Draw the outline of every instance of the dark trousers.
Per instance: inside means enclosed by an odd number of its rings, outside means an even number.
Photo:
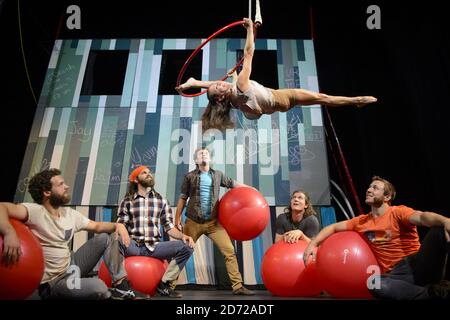
[[[376,298],[382,299],[403,300],[421,300],[430,299],[428,291],[429,286],[438,282],[442,279],[444,273],[445,263],[450,249],[450,245],[445,236],[445,229],[442,227],[434,227],[429,230],[422,243],[419,251],[415,254],[404,258],[389,272],[380,276],[380,287],[375,289],[370,289],[371,294]]]

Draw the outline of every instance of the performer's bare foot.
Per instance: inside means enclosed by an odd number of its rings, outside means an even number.
[[[175,87],[176,91],[180,93],[187,89],[191,88],[194,84],[195,80],[193,77],[191,77],[184,83],[177,87]]]
[[[368,104],[373,103],[377,101],[377,98],[376,98],[372,96],[360,96],[362,97],[357,97],[355,98],[356,102],[356,107],[360,108],[363,107]]]

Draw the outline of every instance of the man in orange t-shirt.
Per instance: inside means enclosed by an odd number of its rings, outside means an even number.
[[[371,206],[371,212],[346,221],[339,222],[326,227],[310,243],[304,253],[305,264],[310,255],[315,255],[315,248],[333,233],[343,231],[355,231],[366,237],[379,264],[381,271],[380,284],[379,288],[369,290],[374,297],[385,299],[407,300],[416,299],[450,299],[450,282],[446,280],[441,281],[444,270],[446,258],[450,251],[450,218],[432,212],[420,211],[404,206],[390,206],[395,197],[395,188],[390,182],[375,175],[366,192],[365,203]],[[425,226],[431,228],[424,239],[421,246],[416,226]]]

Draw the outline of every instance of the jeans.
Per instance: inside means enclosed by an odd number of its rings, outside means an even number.
[[[128,249],[121,242],[120,246],[120,250],[125,257],[132,256],[146,256],[170,261],[168,268],[162,278],[162,281],[171,283],[178,279],[178,277],[188,260],[195,250],[189,247],[188,243],[185,243],[181,240],[160,242],[156,244],[154,251],[151,251],[143,244],[139,246],[135,240],[131,240]]]

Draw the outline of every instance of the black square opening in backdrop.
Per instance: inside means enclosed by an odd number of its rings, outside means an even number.
[[[174,95],[178,94],[175,89],[178,76],[181,69],[189,57],[195,50],[163,50],[162,55],[159,86],[158,95]],[[202,63],[202,59],[203,51],[200,51],[190,62],[185,71],[180,83],[184,83],[188,78],[192,77],[196,79],[201,79]],[[198,93],[201,89],[190,89],[183,92],[190,94]]]
[[[126,70],[129,54],[129,50],[91,50],[89,54],[81,91],[81,95],[122,95]]]
[[[278,75],[277,58],[277,52],[274,50],[255,50],[252,63],[252,69],[250,79],[255,81],[266,87],[273,89],[278,89],[279,87]],[[237,59],[236,64],[242,58],[243,54],[243,50],[237,50]],[[243,66],[242,65],[237,69],[238,74]]]

